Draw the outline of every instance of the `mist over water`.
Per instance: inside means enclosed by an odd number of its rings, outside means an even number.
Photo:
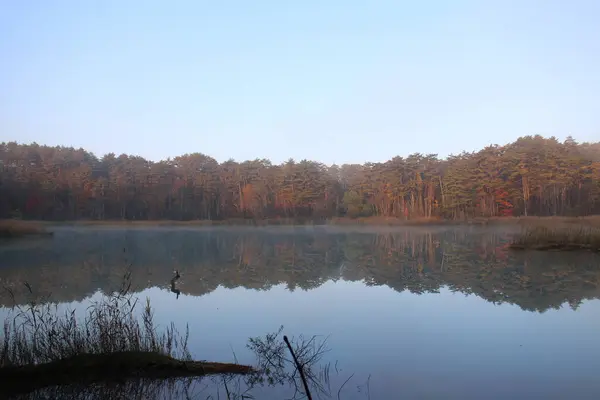
[[[126,272],[131,271],[132,290],[141,298],[150,297],[158,324],[175,323],[179,328],[189,324],[191,354],[199,360],[253,362],[253,354],[245,347],[249,338],[275,331],[282,325],[287,336],[324,336],[330,349],[323,361],[332,363],[331,394],[335,399],[339,388],[352,375],[343,387],[340,399],[416,398],[524,398],[598,398],[600,385],[596,378],[600,365],[600,319],[600,256],[589,253],[514,252],[506,248],[513,232],[504,229],[468,228],[404,228],[398,229],[292,228],[288,227],[261,229],[215,228],[59,228],[50,239],[17,241],[0,247],[0,284],[11,289],[16,303],[25,304],[31,296],[23,282],[29,282],[36,296],[45,296],[64,307],[75,307],[82,313],[90,301],[119,288]],[[262,388],[254,390],[255,398],[284,398],[288,387]],[[14,300],[3,290],[0,294],[0,306],[9,307]],[[209,385],[197,398],[205,398],[221,388]],[[170,283],[176,269],[181,275],[174,289]],[[0,316],[6,315],[7,309],[0,309]]]

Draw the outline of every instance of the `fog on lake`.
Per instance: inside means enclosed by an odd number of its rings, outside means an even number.
[[[131,271],[131,288],[141,299],[149,297],[159,324],[189,325],[191,353],[197,360],[254,362],[246,345],[249,338],[277,331],[282,324],[285,334],[326,337],[329,350],[322,359],[330,365],[329,382],[331,398],[349,399],[442,398],[470,399],[597,398],[600,394],[597,372],[600,368],[600,256],[587,252],[555,253],[509,250],[512,231],[479,227],[387,229],[295,228],[157,228],[57,227],[53,238],[20,240],[0,245],[0,285],[7,289],[0,292],[0,316],[6,316],[10,306],[29,302],[32,295],[23,282],[30,284],[35,295],[83,312],[90,301],[120,288],[125,273]],[[254,387],[254,398],[282,399],[289,395],[290,387]],[[195,389],[197,398],[217,398],[218,382]],[[181,277],[171,285],[175,269]]]

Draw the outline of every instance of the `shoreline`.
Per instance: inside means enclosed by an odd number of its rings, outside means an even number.
[[[548,243],[550,244],[526,245],[516,244],[512,244],[508,247],[513,250],[520,250],[543,251],[553,251],[557,252],[578,251],[583,251],[600,252],[600,247],[594,247],[590,245],[584,244],[572,243],[574,244],[564,244]]]
[[[223,220],[191,220],[187,221],[175,220],[67,220],[63,221],[33,220],[21,221],[25,224],[36,225],[41,227],[56,226],[124,226],[155,227],[159,226],[178,227],[235,227],[309,226],[395,226],[399,227],[438,226],[470,226],[511,225],[515,226],[524,225],[563,225],[600,226],[600,214],[580,217],[560,217],[556,216],[542,217],[505,217],[477,218],[466,220],[447,220],[435,218],[427,218],[407,219],[388,217],[371,217],[359,218],[339,217],[326,219],[290,218],[268,219],[243,219],[239,218]],[[42,235],[51,235],[53,232],[36,232]]]
[[[567,226],[551,227],[550,226],[527,226],[513,241],[508,248],[515,250],[559,251],[585,251],[600,252],[600,228],[592,225],[586,226],[581,225],[577,226]]]

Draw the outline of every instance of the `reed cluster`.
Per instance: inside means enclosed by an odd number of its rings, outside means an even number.
[[[520,234],[516,236],[511,244],[511,248],[518,249],[553,250],[583,250],[600,251],[600,229],[593,227],[556,227],[536,226],[534,227],[526,227]]]

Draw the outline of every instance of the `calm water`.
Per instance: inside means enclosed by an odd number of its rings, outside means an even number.
[[[29,282],[37,295],[49,295],[52,300],[81,310],[91,300],[120,287],[124,273],[130,268],[133,287],[139,297],[150,297],[159,323],[190,324],[190,348],[195,358],[219,361],[233,361],[235,355],[240,362],[254,363],[253,354],[246,347],[249,338],[276,331],[282,325],[287,336],[327,335],[328,351],[321,362],[330,362],[329,383],[332,398],[345,399],[506,399],[589,399],[600,397],[600,317],[600,256],[584,253],[512,252],[506,248],[512,232],[479,228],[380,230],[346,230],[329,228],[217,229],[156,228],[152,229],[59,228],[52,239],[19,241],[0,247],[0,284],[12,288],[17,303],[27,302],[28,292],[22,282]],[[254,388],[254,397],[282,399],[294,392],[286,385]],[[224,395],[223,388],[209,382],[195,388],[192,397],[206,399]],[[170,283],[175,268],[182,275],[173,292]],[[10,306],[11,298],[4,292],[0,293],[0,306]]]

